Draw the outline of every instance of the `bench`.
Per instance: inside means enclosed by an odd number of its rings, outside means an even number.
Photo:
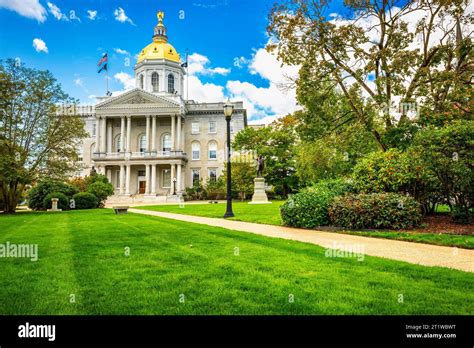
[[[115,212],[115,214],[126,214],[128,212],[128,208],[130,207],[127,206],[114,206],[113,208]]]

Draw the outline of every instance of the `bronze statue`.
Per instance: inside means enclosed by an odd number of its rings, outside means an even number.
[[[259,155],[257,159],[257,177],[261,177],[263,176],[264,164],[264,159],[263,155]]]

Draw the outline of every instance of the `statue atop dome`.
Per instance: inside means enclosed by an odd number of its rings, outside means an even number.
[[[163,11],[158,11],[157,14],[157,16],[159,23],[158,25],[163,25],[164,13]]]
[[[167,42],[166,28],[165,27],[163,23],[164,16],[164,12],[162,11],[158,11],[157,13],[158,23],[155,27],[154,29],[154,33],[153,40],[156,41]]]

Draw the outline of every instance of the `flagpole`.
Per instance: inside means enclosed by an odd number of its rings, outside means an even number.
[[[108,70],[109,66],[108,63],[109,63],[107,58],[106,77],[106,96],[108,96],[109,89],[108,84]],[[108,58],[108,51],[106,53]]]
[[[186,53],[186,73],[187,77],[186,82],[186,100],[189,100],[189,71],[188,54],[189,50],[187,48]]]

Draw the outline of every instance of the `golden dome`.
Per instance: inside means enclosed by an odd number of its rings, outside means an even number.
[[[137,62],[138,64],[144,60],[157,60],[164,59],[172,61],[180,64],[180,57],[176,50],[168,41],[166,34],[166,29],[163,24],[164,12],[158,12],[157,16],[159,23],[155,27],[153,39],[152,43],[143,48],[138,57]]]

